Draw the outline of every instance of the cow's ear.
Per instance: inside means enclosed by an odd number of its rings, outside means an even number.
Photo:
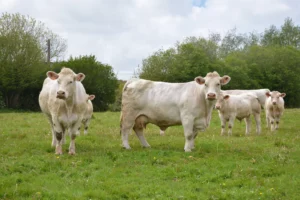
[[[270,92],[266,92],[265,94],[268,98],[269,97],[271,96]]]
[[[47,77],[48,77],[52,80],[54,80],[58,79],[59,75],[55,72],[51,71],[49,71],[46,73]]]
[[[89,95],[89,100],[93,100],[95,97],[95,95]]]
[[[232,78],[226,75],[224,75],[224,76],[220,78],[220,81],[221,85],[226,85],[228,82],[229,84],[229,82],[231,79]]]
[[[223,98],[226,100],[230,98],[230,96],[229,95],[225,95]]]
[[[286,93],[281,93],[280,95],[282,98],[286,96]]]
[[[78,73],[76,76],[76,80],[79,81],[83,81],[85,77],[86,76],[82,73]]]
[[[199,76],[194,79],[197,83],[201,85],[205,83],[205,79],[203,77]]]

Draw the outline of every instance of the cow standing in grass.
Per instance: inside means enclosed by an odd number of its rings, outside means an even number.
[[[234,90],[223,90],[222,92],[225,94],[229,94],[229,95],[233,94],[234,95],[238,95],[248,93],[252,93],[250,94],[256,95],[259,102],[264,109],[265,105],[265,102],[267,98],[266,95],[267,92],[271,92],[270,91],[269,89],[259,89],[247,90],[243,90],[238,89]]]
[[[81,73],[75,74],[71,69],[67,68],[62,68],[61,72],[58,74],[52,71],[47,71],[47,77],[44,82],[42,90],[39,96],[39,101],[40,107],[42,111],[47,117],[50,123],[52,131],[52,146],[56,147],[55,154],[62,154],[62,144],[64,140],[64,134],[68,132],[71,139],[69,149],[69,154],[75,154],[75,143],[76,133],[82,122],[85,113],[87,108],[86,97],[86,92],[81,82],[85,77],[85,75]]]
[[[151,123],[157,125],[161,130],[165,130],[167,127],[175,125],[183,125],[185,138],[185,143],[184,150],[187,152],[191,151],[194,146],[194,139],[196,138],[198,131],[204,131],[208,126],[210,122],[212,110],[216,100],[221,90],[221,85],[227,84],[230,80],[229,76],[220,77],[217,72],[209,73],[204,78],[200,76],[195,78],[194,81],[183,83],[175,83],[157,82],[141,79],[133,79],[128,81],[124,86],[122,96],[121,129],[122,140],[124,148],[129,149],[128,136],[132,128],[133,128],[143,147],[150,147],[144,136],[143,130],[146,126],[146,124]]]
[[[246,125],[246,135],[248,135],[250,131],[251,127],[251,115],[253,115],[255,119],[256,123],[256,131],[259,135],[261,130],[260,114],[261,110],[261,106],[256,95],[249,93],[245,93],[238,95],[229,95],[223,92],[218,97],[215,107],[218,111],[221,122],[221,135],[224,135],[226,126],[226,122],[228,121],[228,135],[232,135],[232,129],[234,124],[234,120],[237,118],[239,120],[245,119]]]
[[[279,122],[284,110],[284,99],[283,99],[286,95],[285,93],[281,93],[277,91],[271,91],[273,92],[268,92],[265,94],[267,98],[267,99],[265,103],[266,115],[267,125],[269,129],[271,125],[271,131],[273,131],[279,127]]]
[[[95,95],[87,95],[87,108],[83,118],[82,122],[84,126],[84,135],[87,135],[90,122],[92,117],[93,111],[93,105],[91,101],[95,98]]]

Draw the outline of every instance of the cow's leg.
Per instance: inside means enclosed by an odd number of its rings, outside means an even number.
[[[88,134],[88,130],[91,119],[92,118],[89,118],[85,120],[84,125],[84,135],[87,135]]]
[[[123,112],[122,110],[121,117],[121,121],[120,125],[121,131],[120,131],[122,139],[122,144],[123,148],[127,149],[131,149],[131,148],[128,141],[128,137],[133,126],[134,126],[135,122],[135,118],[131,117],[134,116],[136,116],[136,113],[130,112]],[[128,113],[130,114],[127,114]]]
[[[160,129],[160,135],[163,136],[165,135],[165,130],[167,129]]]
[[[223,136],[225,132],[226,126],[226,119],[222,118],[221,119],[221,136]]]
[[[245,118],[246,127],[246,131],[245,134],[248,135],[249,135],[249,134],[251,131],[251,117],[249,114],[249,116]]]
[[[81,124],[81,120],[78,120],[69,130],[70,139],[69,154],[71,155],[75,155],[76,151],[75,153],[75,141],[78,129],[79,127],[80,129]]]
[[[51,145],[52,147],[56,147],[57,143],[57,141],[55,131],[53,125],[51,127],[52,137],[52,141]]]
[[[270,117],[271,131],[274,131],[275,129],[275,119],[272,117]]]
[[[196,128],[194,128],[193,133],[193,139],[191,143],[191,148],[194,149],[195,147],[195,140],[198,134],[199,130]]]
[[[56,138],[55,129],[54,131],[54,126],[51,115],[47,115],[49,114],[46,115],[51,127],[52,139],[51,147],[52,145],[52,147],[56,147],[57,142]]]
[[[54,119],[53,120],[53,124],[54,130],[56,141],[56,147],[55,154],[58,154],[59,155],[63,153],[62,150],[62,142],[64,135],[64,131],[65,131],[63,127],[59,122],[58,120]]]
[[[232,134],[232,129],[234,124],[235,116],[234,117],[230,117],[228,121],[228,136],[231,136]]]
[[[259,134],[261,133],[261,126],[260,113],[254,113],[254,116],[256,124],[256,133]]]
[[[144,147],[150,147],[150,146],[146,140],[144,136],[143,129],[143,127],[139,127],[135,125],[133,128],[133,129],[135,132],[140,141],[141,145]]]
[[[266,112],[266,118],[267,128],[270,128],[270,119],[269,119],[267,111]]]
[[[185,152],[191,152],[192,148],[193,148],[194,140],[194,131],[193,124],[194,126],[193,121],[195,120],[191,119],[187,118],[189,117],[183,117],[182,119],[182,123],[184,130],[185,140],[185,144],[184,148]]]
[[[277,116],[275,120],[276,123],[275,126],[276,131],[279,127],[280,116]]]

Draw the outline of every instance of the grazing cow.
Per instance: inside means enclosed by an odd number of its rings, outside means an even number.
[[[87,95],[87,109],[84,115],[84,117],[82,121],[82,122],[84,126],[84,133],[86,136],[88,132],[88,128],[92,117],[93,111],[93,105],[91,101],[95,98],[95,95]]]
[[[68,131],[71,138],[69,149],[69,154],[75,154],[75,143],[76,133],[81,124],[83,118],[87,108],[86,97],[86,92],[81,82],[85,77],[85,75],[81,73],[75,74],[71,69],[67,68],[62,68],[61,72],[58,74],[52,71],[47,71],[47,77],[44,82],[43,87],[40,93],[39,98],[39,104],[42,111],[47,117],[50,123],[52,131],[52,146],[56,147],[55,154],[62,154],[62,144],[64,141],[64,136]]]
[[[232,135],[232,126],[233,128],[235,117],[239,120],[245,119],[246,125],[246,134],[248,135],[250,131],[251,127],[251,120],[250,116],[252,113],[254,117],[256,122],[256,131],[259,135],[261,130],[260,119],[261,106],[256,96],[250,93],[246,93],[238,95],[230,95],[222,93],[218,96],[218,97],[215,108],[218,109],[219,116],[221,121],[221,128],[222,126],[221,135],[223,135],[224,134],[226,125],[226,121],[228,121],[228,135]]]
[[[271,90],[267,89],[255,89],[253,90],[223,90],[224,94],[228,94],[231,95],[229,94],[237,95],[247,93],[251,93],[257,96],[259,102],[264,109],[266,98],[267,98],[265,94]]]
[[[273,92],[268,92],[265,94],[267,98],[266,102],[265,103],[266,115],[267,125],[269,129],[271,123],[271,131],[273,131],[279,127],[279,122],[284,110],[284,99],[283,99],[286,95],[285,93],[281,93],[277,91],[271,91]]]
[[[185,138],[185,142],[184,151],[189,152],[194,146],[194,139],[197,135],[198,131],[203,131],[208,127],[213,107],[218,96],[221,90],[221,85],[227,84],[230,80],[229,76],[220,77],[216,71],[212,73],[208,73],[204,78],[200,76],[195,78],[194,81],[183,83],[175,83],[157,82],[141,79],[132,79],[128,81],[123,88],[122,99],[121,126],[121,133],[124,148],[129,149],[128,136],[132,127],[140,141],[142,146],[146,147],[150,147],[144,136],[143,130],[146,126],[146,124],[151,123],[157,125],[161,130],[165,130],[167,127],[175,125],[183,125]]]

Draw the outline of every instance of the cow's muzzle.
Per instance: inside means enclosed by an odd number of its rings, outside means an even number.
[[[210,100],[216,100],[216,94],[214,93],[208,93],[207,95],[207,99]]]
[[[66,97],[66,95],[64,91],[58,91],[57,94],[56,98],[63,99],[67,98]]]

